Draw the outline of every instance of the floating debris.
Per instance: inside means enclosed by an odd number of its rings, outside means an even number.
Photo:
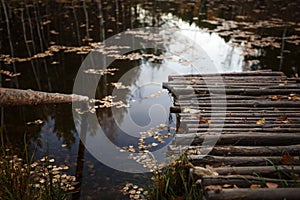
[[[89,69],[84,71],[84,73],[91,74],[95,74],[104,75],[108,74],[109,75],[114,75],[114,73],[112,72],[117,71],[120,69],[114,68],[108,68],[106,69],[96,69],[98,70],[94,69]]]
[[[116,82],[114,83],[114,82],[110,84],[115,87],[117,89],[129,89],[130,87],[131,86],[126,86],[124,85],[120,82]]]
[[[4,70],[0,70],[0,74],[2,74],[8,76],[12,78],[18,76],[22,75],[20,74],[22,73],[15,73],[8,71]]]
[[[160,90],[155,93],[151,94],[145,97],[148,98],[159,98],[162,94],[166,94],[166,91],[164,90]]]
[[[32,122],[27,122],[27,125],[40,125],[44,123],[43,121],[44,120],[38,119]]]

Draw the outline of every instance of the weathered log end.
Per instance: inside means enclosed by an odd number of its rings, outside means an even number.
[[[87,102],[89,101],[89,97],[80,95],[72,94],[50,93],[37,91],[29,90],[14,89],[8,88],[0,88],[0,105],[3,106],[16,106],[29,105],[50,104],[72,103],[73,102]]]

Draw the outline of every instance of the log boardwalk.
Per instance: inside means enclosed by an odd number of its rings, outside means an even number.
[[[299,177],[300,171],[300,84],[297,78],[288,78],[281,72],[262,71],[237,73],[202,75],[177,75],[169,76],[169,81],[162,86],[167,89],[174,95],[174,105],[170,111],[176,113],[178,133],[175,140],[182,140],[193,137],[193,142],[189,145],[179,147],[185,150],[194,168],[211,166],[218,175],[201,175],[197,177],[198,181],[202,188],[206,199],[300,199],[300,181]],[[214,140],[218,142],[206,156],[205,151],[210,147],[204,145]],[[226,94],[224,98],[224,89]]]

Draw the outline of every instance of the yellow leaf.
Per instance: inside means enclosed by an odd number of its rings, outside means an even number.
[[[249,187],[253,189],[257,188],[261,188],[261,185],[255,184],[253,184]]]
[[[213,190],[217,192],[221,191],[222,189],[223,188],[219,185],[207,185],[209,186],[205,186],[205,190]]]
[[[294,101],[300,101],[300,97],[299,97],[295,95],[290,98]]]
[[[232,186],[229,184],[225,184],[221,187],[226,188],[228,188]]]
[[[261,124],[259,125],[265,124],[266,120],[265,122],[265,119],[261,119],[257,121],[256,124]]]

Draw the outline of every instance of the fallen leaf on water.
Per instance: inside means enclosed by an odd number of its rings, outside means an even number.
[[[266,183],[267,188],[278,188],[278,184],[269,182]]]
[[[256,124],[257,124],[261,125],[266,123],[265,119],[261,119],[257,121]]]

